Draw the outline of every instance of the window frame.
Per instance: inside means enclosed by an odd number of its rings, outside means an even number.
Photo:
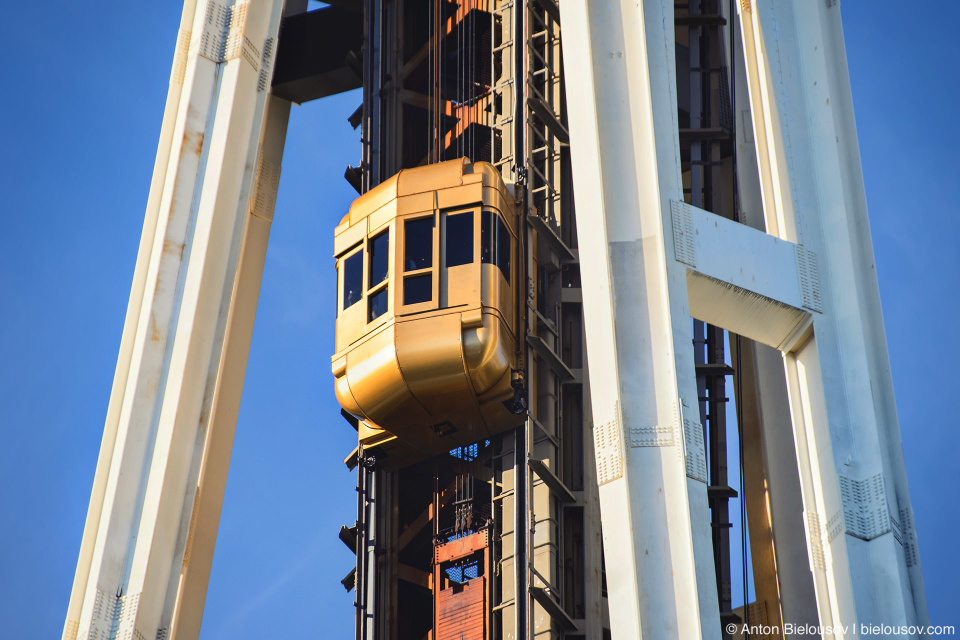
[[[512,286],[513,275],[512,270],[515,261],[514,248],[517,244],[515,235],[502,212],[494,207],[484,206],[481,209],[480,234],[480,254],[479,259],[481,264],[489,264],[495,267],[504,279],[508,287]],[[500,242],[501,230],[505,230],[509,245],[506,255],[508,263],[506,270],[501,263]],[[487,240],[489,244],[489,258],[484,261],[484,237],[483,224],[486,220],[490,220],[490,228]]]
[[[340,318],[347,311],[353,309],[355,305],[363,301],[365,297],[366,288],[363,284],[366,278],[365,251],[365,247],[366,243],[364,239],[342,253],[337,262],[338,280],[337,318]],[[359,254],[362,255],[361,262],[361,276],[360,296],[357,300],[348,306],[344,306],[345,299],[346,277],[346,264],[347,260],[354,257]]]
[[[497,215],[496,250],[495,263],[501,273],[504,277],[508,286],[512,284],[512,275],[514,238],[509,226],[501,215]],[[507,264],[505,269],[501,261],[503,257],[501,242],[501,236],[505,231],[507,244],[506,258]]]
[[[390,276],[390,225],[367,238],[366,242],[367,246],[366,256],[367,260],[367,267],[366,290],[371,291],[378,288],[382,284],[388,280]],[[385,259],[386,269],[383,279],[375,283],[371,282],[373,267],[375,241],[385,234],[387,238],[387,243],[386,247],[387,255]]]
[[[391,256],[393,249],[393,244],[391,240],[393,224],[389,223],[380,227],[372,233],[368,233],[363,242],[365,254],[364,269],[365,296],[367,300],[366,306],[365,321],[367,325],[373,324],[385,319],[385,316],[389,317],[392,307],[389,292],[389,285],[391,278]],[[370,285],[373,255],[372,250],[373,240],[385,233],[387,234],[387,272],[385,278],[374,285]],[[385,292],[386,296],[386,309],[376,317],[372,317],[372,304],[375,297]]]
[[[440,222],[441,232],[440,237],[441,243],[440,257],[443,269],[454,269],[468,265],[476,264],[478,260],[477,256],[480,245],[477,240],[477,215],[482,213],[481,207],[475,206],[457,207],[440,210]],[[471,216],[470,233],[470,248],[471,260],[452,265],[449,264],[449,218],[468,214]]]
[[[396,264],[401,267],[399,275],[400,285],[395,290],[396,307],[399,311],[397,315],[407,315],[431,310],[439,308],[439,266],[440,262],[439,233],[439,210],[428,210],[397,217],[397,229],[403,229],[396,232],[396,241],[397,251]],[[408,270],[406,266],[406,255],[407,223],[428,219],[432,220],[430,253],[431,259],[431,266]],[[431,298],[426,301],[407,304],[404,298],[406,291],[406,280],[425,275],[431,275]]]

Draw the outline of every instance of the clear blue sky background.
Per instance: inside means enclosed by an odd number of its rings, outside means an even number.
[[[81,538],[136,255],[180,15],[179,2],[111,2],[10,3],[0,29],[7,53],[0,110],[2,211],[0,255],[0,639],[52,638],[61,632]],[[338,584],[354,557],[335,537],[340,525],[354,521],[354,477],[340,462],[353,446],[355,434],[338,415],[328,364],[333,342],[332,229],[356,194],[342,179],[344,165],[359,160],[359,136],[345,121],[361,100],[357,92],[294,108],[202,633],[204,640],[281,637],[351,638],[353,631],[352,597]],[[960,501],[955,484],[960,448],[956,413],[958,341],[958,204],[957,149],[960,137],[953,29],[960,21],[960,4],[949,0],[925,2],[921,11],[892,0],[843,0],[842,7],[868,200],[902,433],[932,621],[958,625]]]

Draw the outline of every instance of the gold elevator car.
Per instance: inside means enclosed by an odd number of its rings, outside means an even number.
[[[334,232],[338,279],[336,351],[332,358],[336,395],[343,409],[359,419],[359,443],[366,450],[374,450],[379,464],[394,469],[486,438],[517,425],[520,420],[511,411],[518,351],[515,288],[517,284],[517,218],[512,194],[491,164],[461,159],[402,171],[357,199]]]

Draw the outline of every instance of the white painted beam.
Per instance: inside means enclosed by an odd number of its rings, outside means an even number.
[[[564,55],[580,251],[591,400],[612,630],[614,638],[720,638],[720,627],[705,481],[704,446],[699,418],[686,286],[686,266],[674,260],[670,201],[683,198],[679,159],[672,3],[607,0],[562,0]]]
[[[714,214],[680,202],[671,202],[675,258],[688,266],[687,280],[690,314],[695,318],[780,349],[787,349],[809,324],[811,312],[818,313],[820,306],[816,257],[803,247]]]
[[[803,521],[803,506],[783,359],[779,351],[731,333],[729,337],[732,363],[737,373],[734,382],[739,419],[743,419],[742,434],[744,441],[744,489],[749,525],[751,557],[757,601],[765,604],[768,624],[776,625],[788,621],[802,626],[817,627],[819,619]],[[762,232],[766,227],[757,150],[739,15],[725,13],[734,7],[722,4],[725,17],[733,22],[732,29],[724,29],[732,59],[735,117],[736,169],[740,222]]]
[[[179,34],[167,97],[139,249],[111,394],[83,537],[63,635],[64,639],[76,638],[87,585],[92,566],[94,546],[96,542],[99,523],[106,495],[108,475],[119,428],[120,411],[130,370],[139,316],[144,303],[147,273],[159,216],[160,201],[173,142],[173,135],[183,91],[180,64],[185,57],[189,43],[188,37],[196,9],[196,0],[185,0],[181,18]]]
[[[859,624],[921,625],[929,623],[912,518],[875,272],[838,3],[797,0],[766,0],[741,4],[741,25],[767,231],[795,242],[817,255],[823,314],[814,314],[811,335],[784,354],[810,554],[821,623],[857,628]]]
[[[117,371],[64,637],[169,637],[173,614],[191,563],[210,564],[224,483],[202,481],[213,473],[225,476],[246,360],[266,237],[261,220],[269,227],[279,168],[277,137],[281,155],[288,106],[279,105],[269,139],[263,137],[273,59],[282,5],[280,0],[185,3],[158,154]],[[197,637],[207,575],[201,591],[193,590],[194,629],[178,637]],[[192,547],[200,530],[208,544]],[[216,472],[208,468],[214,449]],[[211,447],[210,442],[226,440],[225,446]]]

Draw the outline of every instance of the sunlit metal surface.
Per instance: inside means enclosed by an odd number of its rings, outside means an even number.
[[[356,200],[336,230],[335,247],[338,271],[338,307],[336,351],[332,358],[337,398],[345,410],[361,419],[359,442],[367,449],[377,448],[384,464],[391,469],[481,440],[516,426],[520,421],[505,404],[515,396],[511,373],[517,366],[516,306],[514,296],[517,226],[513,197],[494,166],[462,159],[403,171]]]

